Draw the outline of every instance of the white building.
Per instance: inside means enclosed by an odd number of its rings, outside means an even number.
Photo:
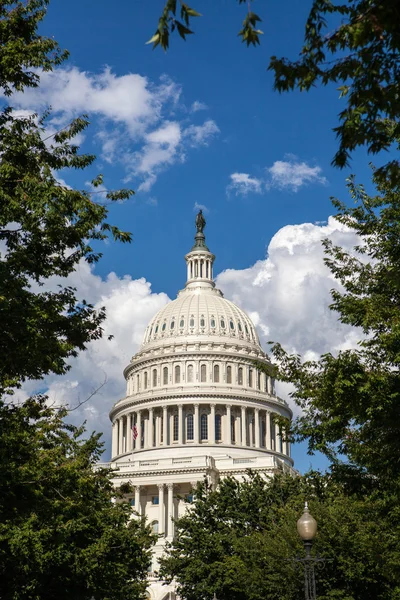
[[[145,515],[161,537],[155,549],[152,570],[157,569],[157,559],[162,553],[165,540],[171,540],[174,534],[173,520],[184,511],[184,503],[176,497],[190,495],[192,487],[206,476],[213,482],[226,475],[241,476],[249,468],[267,473],[282,469],[291,471],[293,465],[289,444],[282,439],[271,415],[278,414],[290,419],[292,414],[286,402],[276,396],[272,379],[255,368],[254,361],[270,364],[260,345],[254,325],[243,311],[224,297],[213,282],[213,264],[215,257],[206,246],[203,231],[205,222],[198,218],[195,245],[185,257],[187,265],[187,283],[177,298],[159,311],[148,325],[141,348],[124,371],[127,387],[126,397],[116,403],[109,414],[112,424],[112,467],[116,469],[115,485],[130,481],[136,490],[130,501],[139,513]],[[160,583],[150,574],[149,596],[154,600],[173,597],[173,589]]]

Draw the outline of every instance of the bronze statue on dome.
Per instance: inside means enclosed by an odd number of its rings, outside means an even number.
[[[195,223],[196,227],[198,233],[203,233],[203,231],[206,225],[206,221],[202,212],[202,209],[200,209],[198,214],[197,214]]]

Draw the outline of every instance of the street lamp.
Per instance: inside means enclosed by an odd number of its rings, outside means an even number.
[[[316,587],[314,566],[316,562],[319,562],[323,559],[317,558],[313,558],[311,555],[312,542],[315,537],[317,530],[317,523],[310,513],[308,507],[308,503],[305,502],[304,512],[297,522],[297,530],[304,544],[306,555],[304,559],[299,559],[304,565],[305,589],[305,600],[316,600]]]

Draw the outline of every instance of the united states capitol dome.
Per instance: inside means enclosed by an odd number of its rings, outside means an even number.
[[[179,292],[177,299],[169,303],[156,314],[147,327],[142,345],[142,349],[168,344],[183,337],[189,342],[209,340],[217,342],[234,341],[241,345],[250,345],[260,350],[260,342],[254,326],[246,313],[232,302],[224,298],[222,292],[216,288],[213,279],[213,264],[215,257],[206,246],[204,232],[198,231],[195,237],[195,243],[192,249],[185,257],[187,265],[187,282],[185,288]]]

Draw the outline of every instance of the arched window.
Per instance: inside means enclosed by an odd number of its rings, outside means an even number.
[[[222,437],[221,438],[222,433],[221,422],[221,415],[217,414],[215,416],[215,437],[216,441],[221,441]]]
[[[227,383],[230,384],[232,383],[232,368],[231,366],[227,366]]]
[[[194,318],[191,318],[190,321],[190,327],[194,327],[195,323]]]
[[[194,368],[193,370],[193,365],[189,365],[187,371],[187,380],[189,383],[193,382],[193,374]]]
[[[261,387],[261,374],[258,370],[257,375],[257,387],[260,391]]]
[[[266,433],[266,424],[265,420],[262,420],[261,423],[261,446],[264,447],[265,447]]]
[[[175,326],[175,322],[173,319],[170,324],[170,329],[173,330]]]
[[[155,369],[153,369],[152,378],[152,383],[153,387],[156,387],[157,385],[157,370]]]
[[[253,387],[253,370],[251,369],[249,369],[249,387]]]
[[[144,374],[144,389],[147,389],[148,385],[148,374],[146,371]]]
[[[165,331],[166,327],[166,323],[164,322],[162,326],[162,331]]]
[[[235,443],[235,418],[232,414],[231,419],[231,439],[232,443]]]
[[[183,317],[180,321],[180,328],[183,328],[184,326],[184,321]]]
[[[214,365],[214,382],[219,382],[219,365]]]
[[[243,368],[241,367],[239,367],[238,372],[238,383],[239,385],[243,385]]]
[[[205,327],[205,320],[203,316],[200,320],[200,327]]]
[[[164,385],[168,384],[168,367],[164,367],[163,370],[163,383]]]
[[[207,378],[207,372],[206,374],[207,368],[208,367],[204,364],[202,364],[201,367],[201,382],[206,382]]]
[[[238,329],[241,333],[242,331],[242,326],[239,320],[238,325]]]
[[[152,526],[152,530],[153,534],[158,534],[159,530],[159,522],[157,521],[153,521],[151,525]]]
[[[216,324],[214,317],[213,319],[212,317],[210,322],[211,328],[215,328]]]
[[[200,434],[201,440],[207,440],[208,438],[208,418],[206,414],[202,414],[201,416],[200,427]]]
[[[137,382],[136,391],[138,392],[140,389],[140,377],[138,373],[137,378]]]
[[[230,321],[230,326],[231,330],[234,330],[235,326],[234,327],[234,323],[231,319]]]
[[[173,420],[173,441],[178,441],[179,437],[179,419],[178,415],[174,415]]]
[[[159,333],[158,332],[159,327],[157,323],[157,325],[155,329],[155,334]]]
[[[180,367],[181,366],[177,365],[175,367],[175,383],[180,383],[181,374],[180,371]]]
[[[194,425],[193,414],[188,414],[187,416],[186,423],[187,427],[186,438],[189,441],[193,441],[194,437]]]
[[[221,319],[220,324],[221,328],[224,329],[225,329],[225,323],[224,319]]]

